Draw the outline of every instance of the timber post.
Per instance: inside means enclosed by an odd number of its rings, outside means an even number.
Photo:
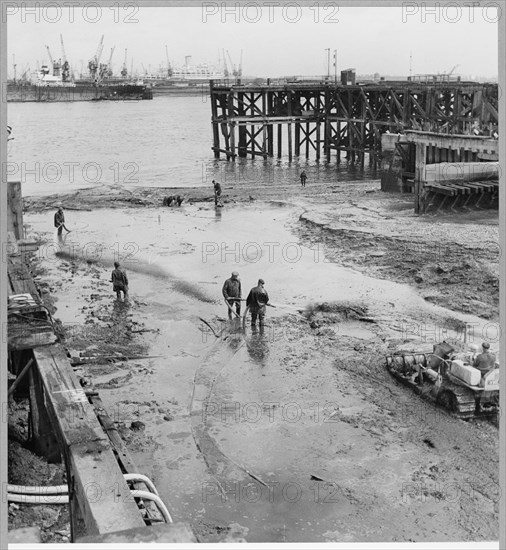
[[[423,143],[416,143],[415,164],[415,177],[414,182],[415,200],[414,209],[416,214],[423,210],[423,186],[425,178],[426,152],[426,145]]]

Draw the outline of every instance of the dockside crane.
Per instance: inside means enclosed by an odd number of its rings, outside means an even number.
[[[50,66],[52,67],[53,76],[59,76],[60,74],[61,63],[55,62],[51,54],[51,53],[50,49],[48,45],[45,45],[49,58],[50,62]]]
[[[71,80],[70,73],[70,65],[67,59],[66,53],[65,51],[63,38],[62,34],[60,34],[60,38],[62,55],[62,63],[61,67],[62,81],[67,82]]]
[[[112,57],[115,47],[115,45],[111,50],[110,56],[108,62],[103,63],[99,63],[99,78],[100,80],[104,80],[108,76],[112,76],[112,70],[110,70],[111,63]],[[109,71],[111,74],[109,75]]]
[[[110,55],[106,66],[106,74],[109,78],[113,76],[112,65],[112,60],[113,54],[115,50],[115,46],[114,45],[111,49]]]
[[[125,52],[123,65],[120,73],[122,78],[126,78],[128,74],[127,65],[127,50],[125,47]]]
[[[15,60],[15,54],[13,54],[13,69],[14,75],[13,79],[15,83],[16,81],[16,68],[17,66]]]
[[[165,46],[166,53],[167,67],[167,75],[169,78],[172,77],[173,73],[173,70],[170,62],[168,50],[168,46],[166,44]]]
[[[237,77],[237,71],[236,67],[231,58],[229,51],[227,49],[227,54],[230,64],[230,65],[232,69],[232,75],[235,77]]]
[[[103,45],[104,35],[102,35],[101,39],[98,46],[94,57],[89,61],[88,66],[90,74],[93,80],[98,81],[98,73],[100,65],[100,59],[103,49]]]
[[[23,71],[20,76],[20,81],[23,81],[27,79],[27,73],[29,72],[30,68],[29,64],[27,63]]]
[[[229,71],[227,66],[225,54],[225,50],[223,48],[222,51],[223,67],[224,77],[227,78],[228,78],[229,74]]]
[[[241,48],[240,59],[238,70],[238,74],[236,75],[240,78],[242,75],[242,63],[243,55],[243,51]]]

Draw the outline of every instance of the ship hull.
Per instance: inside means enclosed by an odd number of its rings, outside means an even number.
[[[31,84],[20,84],[8,83],[6,89],[6,100],[9,102],[58,102],[91,101],[111,100],[115,101],[130,100],[139,100],[152,99],[153,95],[151,89],[147,86],[135,84],[96,86],[92,84],[78,84],[75,86],[39,86]]]

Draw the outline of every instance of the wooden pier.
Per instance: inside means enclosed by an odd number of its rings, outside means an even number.
[[[382,133],[403,133],[408,129],[449,134],[472,134],[477,127],[491,136],[498,128],[498,85],[457,82],[429,83],[411,81],[357,85],[338,85],[325,82],[299,82],[273,83],[269,81],[264,85],[233,85],[211,81],[210,89],[213,135],[213,151],[217,160],[223,154],[228,161],[240,157],[280,158],[287,155],[289,162],[298,157],[341,161],[344,154],[349,162],[364,165],[366,153],[375,168],[380,159]]]
[[[409,130],[401,135],[383,135],[384,162],[382,173],[382,191],[414,193],[414,213],[426,213],[431,209],[440,210],[444,208],[494,206],[498,204],[499,182],[499,168],[498,163],[499,141],[485,136],[446,134]]]

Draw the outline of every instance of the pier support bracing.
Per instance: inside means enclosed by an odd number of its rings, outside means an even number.
[[[289,161],[302,158],[320,160],[321,153],[327,162],[341,162],[343,154],[347,162],[364,166],[366,154],[372,167],[378,167],[381,156],[381,136],[385,133],[403,133],[408,129],[428,131],[446,134],[471,134],[478,128],[489,135],[498,129],[498,88],[496,84],[456,83],[432,84],[405,82],[345,86],[328,83],[314,83],[298,82],[282,84],[250,85],[234,85],[211,82],[211,94],[213,137],[213,149],[216,159],[223,153],[229,161],[239,157],[288,157]]]

